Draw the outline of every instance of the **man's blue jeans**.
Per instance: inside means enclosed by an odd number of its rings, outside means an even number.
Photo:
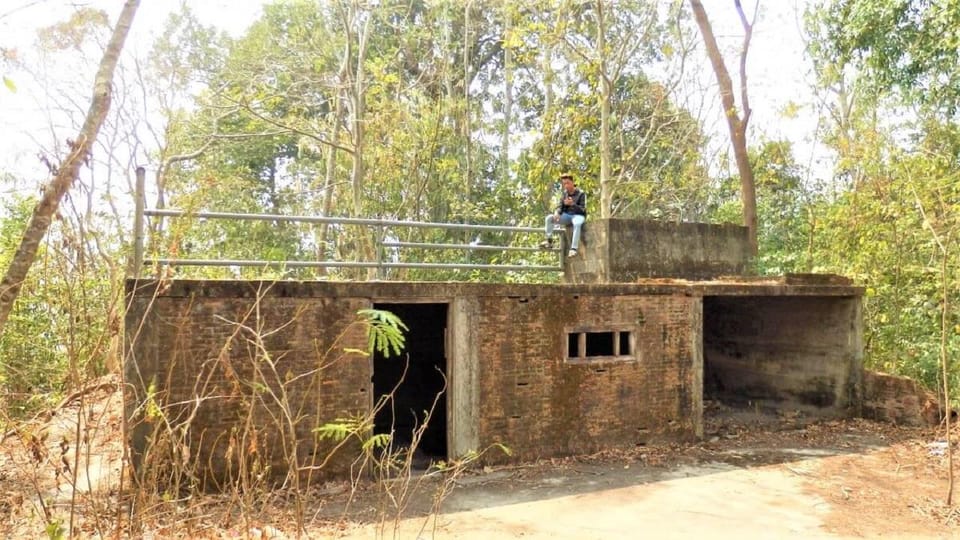
[[[570,249],[577,250],[579,246],[579,242],[582,226],[585,221],[585,216],[577,214],[572,214],[564,213],[559,216],[559,223],[554,223],[555,214],[547,215],[545,221],[545,232],[548,239],[553,235],[555,225],[559,224],[564,225],[573,225],[573,234]]]

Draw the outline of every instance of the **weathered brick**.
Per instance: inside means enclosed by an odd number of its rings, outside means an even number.
[[[521,461],[700,436],[702,429],[705,317],[710,318],[710,354],[723,355],[724,337],[735,336],[737,347],[756,346],[749,357],[758,362],[787,350],[801,367],[805,356],[819,353],[796,340],[814,340],[825,331],[816,321],[846,321],[851,328],[831,333],[833,341],[853,343],[832,359],[846,366],[823,365],[808,373],[797,367],[795,377],[815,385],[823,373],[855,373],[859,366],[857,293],[849,288],[717,284],[679,283],[595,285],[543,285],[440,283],[280,282],[177,281],[167,284],[130,281],[126,319],[126,406],[135,461],[148,457],[154,429],[164,424],[149,413],[158,408],[186,439],[204,477],[221,481],[241,475],[240,458],[256,458],[274,478],[283,479],[291,464],[287,456],[296,442],[298,467],[319,477],[345,475],[360,449],[355,441],[325,460],[333,445],[317,439],[315,428],[341,418],[369,414],[373,406],[373,363],[369,356],[348,351],[367,347],[365,327],[355,324],[357,311],[382,303],[432,302],[450,305],[445,325],[448,383],[446,420],[451,454],[484,449],[498,442],[511,448],[512,456],[492,451],[484,455],[485,462]],[[566,360],[569,333],[628,331],[633,343],[632,357]],[[801,322],[811,329],[774,332],[778,339],[757,341],[765,322],[752,316],[758,313],[766,320]],[[819,313],[774,317],[778,306],[801,306]],[[834,294],[847,300],[775,300],[805,294]],[[725,296],[711,301],[711,311],[704,313],[704,295],[712,293]],[[837,384],[860,384],[854,376]],[[769,378],[759,366],[754,378]],[[754,293],[739,299],[746,289]]]

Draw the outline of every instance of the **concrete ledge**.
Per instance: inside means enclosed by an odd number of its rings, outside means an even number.
[[[641,278],[665,277],[702,280],[727,275],[743,275],[751,273],[747,231],[746,227],[726,224],[720,225],[701,223],[672,223],[626,219],[594,219],[588,221],[581,237],[581,248],[579,257],[566,259],[564,263],[564,278],[567,283],[618,283],[633,282]]]

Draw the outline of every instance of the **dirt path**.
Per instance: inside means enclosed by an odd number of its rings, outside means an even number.
[[[685,467],[658,481],[634,478],[639,483],[627,487],[603,488],[604,476],[618,473],[615,469],[571,476],[551,476],[543,479],[544,489],[534,487],[527,490],[541,492],[542,498],[506,504],[502,501],[511,496],[497,489],[456,493],[452,499],[453,505],[475,506],[470,510],[441,514],[436,521],[435,535],[431,518],[404,521],[399,529],[399,538],[417,538],[419,527],[426,525],[425,537],[461,539],[512,538],[608,539],[621,537],[676,538],[741,538],[829,537],[822,527],[828,506],[819,496],[804,492],[802,480],[775,466],[746,470],[708,464],[697,468]],[[377,528],[368,526],[354,529],[345,538],[372,538]],[[579,491],[586,487],[599,489],[564,495],[564,491]],[[387,537],[393,532],[391,523]]]
[[[933,432],[905,429],[860,420],[792,425],[777,417],[752,426],[727,418],[711,425],[714,435],[704,443],[651,448],[547,462],[533,466],[501,469],[466,477],[444,501],[440,515],[416,517],[397,522],[375,517],[377,510],[365,506],[362,494],[352,507],[351,516],[322,532],[341,538],[436,538],[441,539],[522,538],[526,539],[691,538],[960,538],[960,513],[943,505],[947,487],[944,448]],[[425,509],[413,501],[410,512]]]
[[[354,539],[381,537],[457,539],[518,538],[530,539],[689,538],[733,539],[768,538],[953,538],[959,530],[919,511],[923,498],[914,496],[917,479],[908,473],[875,478],[854,478],[836,473],[886,463],[885,456],[863,453],[808,457],[805,450],[787,448],[782,456],[795,458],[776,464],[746,467],[717,462],[652,468],[613,464],[586,464],[525,474],[495,475],[484,481],[484,474],[459,487],[444,503],[444,513],[392,523],[356,525],[340,530],[336,537]],[[872,467],[863,471],[865,477],[876,472]],[[923,492],[936,488],[932,482]]]

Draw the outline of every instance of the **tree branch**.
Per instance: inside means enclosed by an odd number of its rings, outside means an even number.
[[[750,107],[747,89],[747,78],[746,63],[748,51],[752,36],[753,23],[755,20],[758,9],[759,0],[757,0],[754,9],[754,19],[748,22],[741,5],[741,0],[735,0],[734,3],[742,26],[744,30],[744,37],[741,50],[739,66],[740,72],[740,79],[741,101],[743,108],[743,117],[741,121],[741,128],[745,134],[752,111]]]
[[[88,162],[92,146],[104,122],[111,105],[112,82],[122,49],[139,5],[139,0],[126,0],[95,77],[91,103],[83,125],[75,140],[69,142],[72,150],[56,169],[53,178],[45,188],[25,230],[20,244],[0,285],[0,336],[21,288],[35,259],[41,243],[54,217],[63,198],[78,178],[81,166]]]

